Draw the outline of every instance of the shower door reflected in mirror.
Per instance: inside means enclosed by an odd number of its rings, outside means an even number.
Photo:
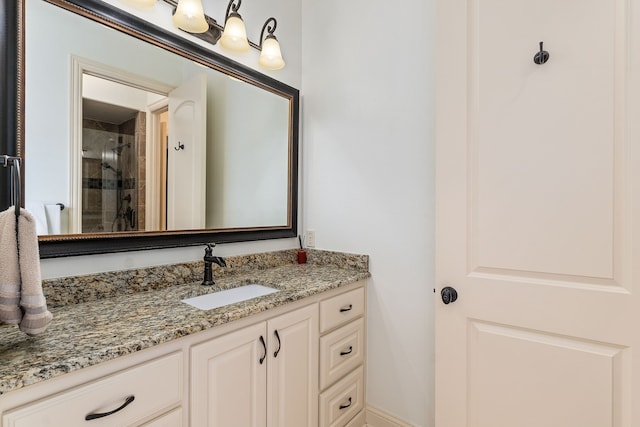
[[[161,143],[150,139],[147,134],[147,105],[160,102],[167,97],[133,87],[96,75],[82,73],[81,86],[75,91],[82,95],[74,101],[83,107],[75,111],[81,112],[81,120],[74,120],[74,126],[83,128],[81,132],[74,132],[81,140],[75,141],[76,151],[80,148],[82,155],[77,157],[81,162],[73,164],[72,168],[83,179],[77,184],[80,188],[73,193],[80,200],[72,200],[71,206],[82,206],[82,209],[71,209],[71,231],[78,233],[95,233],[148,230],[145,212],[147,201],[147,177],[145,161],[148,150],[147,145]]]
[[[161,206],[158,200],[166,200],[166,142],[157,137],[158,132],[147,132],[149,120],[156,126],[164,125],[158,118],[166,109],[166,96],[116,81],[115,77],[110,78],[97,75],[95,63],[93,75],[81,71],[75,101],[79,106],[73,127],[82,129],[76,133],[75,152],[81,152],[72,168],[81,179],[77,180],[80,190],[75,192],[76,197],[71,201],[71,206],[81,206],[81,209],[71,209],[71,230],[76,233],[93,233],[159,230],[166,229],[166,203]],[[161,176],[162,182],[157,182],[157,177],[149,176],[146,165],[148,153],[160,157],[156,160],[165,167]],[[157,217],[165,218],[165,222],[161,224],[153,217],[147,218],[147,208],[159,211]],[[161,189],[162,195],[158,197],[148,191],[156,192]],[[158,105],[157,110],[151,111],[149,105]]]
[[[81,213],[82,233],[91,233],[145,230],[144,215],[139,214],[144,211],[145,195],[145,167],[139,167],[139,159],[144,159],[146,145],[145,132],[146,114],[139,111],[91,100],[84,98],[83,103],[82,161],[82,208]]]

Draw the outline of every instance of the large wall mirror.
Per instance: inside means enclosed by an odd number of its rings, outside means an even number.
[[[230,242],[295,236],[297,232],[298,132],[299,96],[298,90],[227,59],[181,37],[154,26],[104,2],[93,0],[19,0],[17,12],[23,26],[16,41],[18,56],[16,103],[18,127],[18,150],[24,157],[24,204],[37,218],[41,256],[50,257],[179,246],[209,242]]]

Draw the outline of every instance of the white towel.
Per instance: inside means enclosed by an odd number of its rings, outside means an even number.
[[[26,202],[26,209],[34,216],[36,224],[36,230],[38,235],[45,235],[49,234],[49,230],[47,222],[47,218],[44,203],[40,202],[30,202]]]
[[[57,204],[45,204],[45,210],[48,229],[48,234],[61,234],[61,206]]]
[[[18,259],[16,235],[16,221],[13,206],[7,210],[0,213],[0,318],[0,323],[19,324],[22,318],[22,312],[19,306],[20,298],[20,275]]]
[[[27,211],[21,208],[18,223],[18,241],[16,246],[15,217],[15,209],[12,207],[0,214],[0,249],[3,255],[1,259],[3,264],[0,270],[0,321],[13,324],[19,323],[21,330],[29,335],[37,335],[44,331],[52,319],[52,315],[47,309],[46,302],[42,289],[39,253],[35,218]],[[17,303],[19,297],[19,308]]]

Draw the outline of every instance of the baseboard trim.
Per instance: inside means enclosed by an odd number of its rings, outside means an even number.
[[[366,421],[366,417],[365,410],[361,410],[345,427],[365,427],[367,426]]]
[[[366,427],[415,427],[414,425],[400,419],[377,408],[368,405],[366,408]]]

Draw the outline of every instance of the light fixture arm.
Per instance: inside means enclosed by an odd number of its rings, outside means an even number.
[[[231,14],[239,15],[237,11],[238,11],[241,5],[242,1],[243,0],[237,0],[237,5],[235,4],[235,0],[230,0],[228,5],[227,8],[225,16],[225,23],[228,18],[229,18]]]
[[[265,29],[267,32],[267,38],[272,37],[270,38],[275,38],[274,33],[277,27],[277,22],[275,18],[270,16],[264,24],[261,31],[260,38],[259,46],[259,50],[262,50],[262,42],[263,44]],[[268,25],[271,21],[273,24],[273,26]]]

